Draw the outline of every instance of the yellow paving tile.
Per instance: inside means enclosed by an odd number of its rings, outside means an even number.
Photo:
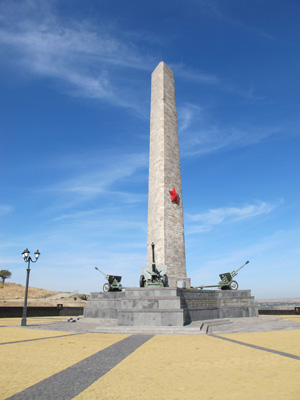
[[[250,344],[259,346],[278,351],[289,353],[300,357],[300,330],[284,330],[282,331],[263,332],[251,333],[227,334],[217,335],[220,336],[229,338]]]
[[[71,332],[53,331],[41,330],[33,329],[29,329],[10,327],[2,327],[0,330],[0,343],[14,342],[30,340],[40,338],[44,338],[53,337],[72,334]]]
[[[0,321],[0,327],[7,326],[21,326],[21,318],[1,318]]]
[[[47,339],[29,342],[14,344],[5,344],[0,346],[0,373],[2,381],[8,383],[1,386],[1,398],[6,398],[25,389],[30,386],[49,377],[54,374],[63,370],[101,350],[119,341],[129,335],[82,334],[77,336],[69,336],[61,338]],[[3,329],[9,329],[17,331],[16,336],[20,337],[20,331],[24,333],[24,338],[28,338],[31,331],[33,336],[43,335],[54,336],[58,334],[64,334],[64,332],[42,331],[14,328],[0,328],[0,337]]]
[[[203,335],[183,335],[165,336],[161,335],[153,338],[138,349],[113,369],[76,397],[76,400],[98,399],[105,400],[125,399],[162,400],[174,400],[178,399],[199,400],[217,399],[234,400],[300,400],[300,362],[295,360]]]

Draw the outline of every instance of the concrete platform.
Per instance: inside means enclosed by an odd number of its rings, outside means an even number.
[[[201,321],[209,319],[258,317],[258,310],[250,290],[243,290],[233,291],[185,289],[175,288],[127,288],[122,292],[92,292],[84,311],[84,318],[116,319],[119,326],[183,326],[195,321]]]
[[[161,334],[171,334],[186,335],[215,334],[247,333],[254,332],[265,332],[300,329],[300,317],[293,322],[292,318],[286,319],[275,317],[258,317],[236,318],[226,319],[195,321],[188,325],[180,326],[118,326],[116,320],[111,320],[92,318],[81,318],[66,319],[54,322],[49,322],[38,324],[28,325],[28,328],[69,332],[80,333],[133,334],[148,334],[152,335]]]

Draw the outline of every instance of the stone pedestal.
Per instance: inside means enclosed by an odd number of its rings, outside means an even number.
[[[84,311],[84,317],[91,318],[114,319],[121,326],[182,326],[190,323],[196,321],[224,318],[253,317],[258,316],[257,308],[249,290],[228,291],[169,288],[128,288],[124,292],[110,292],[106,293],[98,292],[91,293],[91,298],[89,299]]]

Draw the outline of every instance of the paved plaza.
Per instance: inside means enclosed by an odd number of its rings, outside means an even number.
[[[198,322],[186,327],[144,328],[129,328],[102,326],[99,321],[93,321],[74,318],[69,321],[64,317],[27,318],[27,327],[20,327],[21,318],[0,318],[1,346],[1,399],[39,399],[43,400],[96,399],[223,399],[254,400],[280,399],[296,400],[300,398],[300,316],[295,316],[240,318],[233,320],[225,320]]]

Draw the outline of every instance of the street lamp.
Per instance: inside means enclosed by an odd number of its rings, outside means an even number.
[[[29,256],[30,252],[27,248],[26,250],[23,251],[22,255],[25,262],[28,262],[27,275],[26,281],[25,296],[24,302],[23,313],[22,317],[21,326],[26,326],[26,322],[27,322],[26,318],[27,314],[27,304],[28,290],[29,282],[30,266],[30,262],[34,262],[33,263],[37,262],[38,259],[40,255],[40,252],[37,250],[35,253],[35,260],[31,260],[33,259]]]

